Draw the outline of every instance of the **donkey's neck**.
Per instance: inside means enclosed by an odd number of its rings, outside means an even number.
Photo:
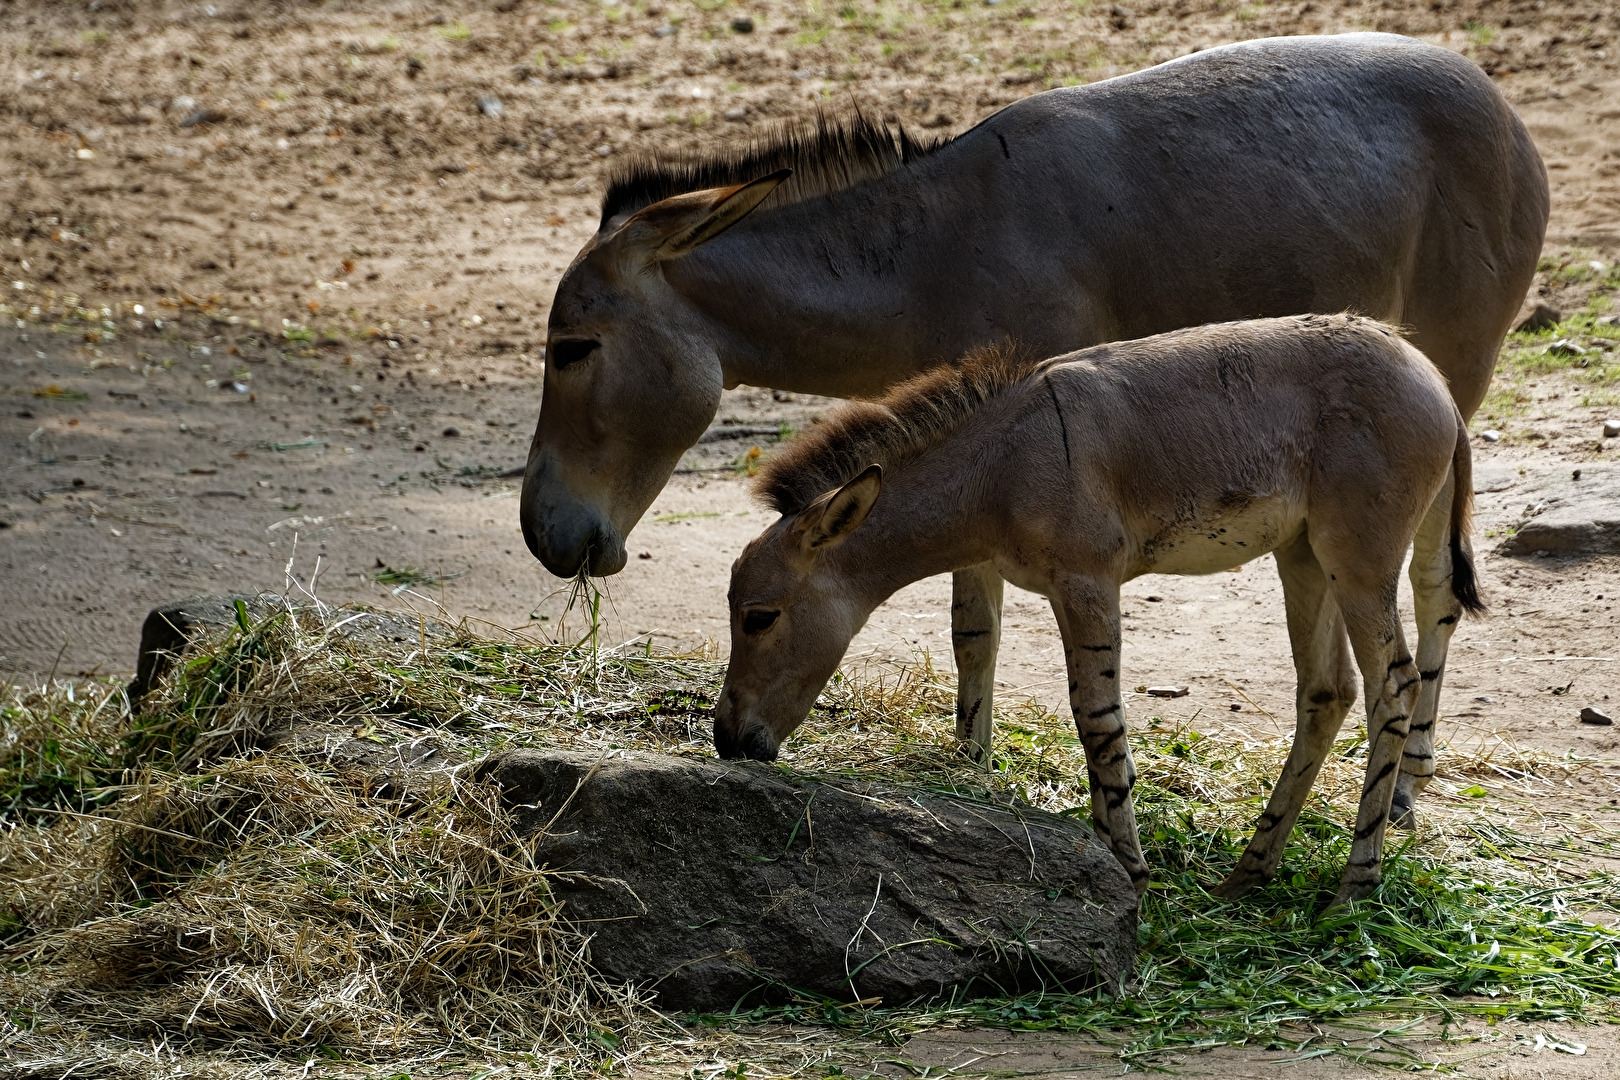
[[[872,396],[912,374],[957,356],[984,341],[967,339],[952,323],[923,308],[927,298],[949,296],[942,286],[954,269],[941,255],[952,247],[958,216],[928,177],[937,170],[932,160],[834,194],[757,214],[693,254],[667,264],[664,276],[675,291],[709,321],[728,387],[740,383],[835,396]]]

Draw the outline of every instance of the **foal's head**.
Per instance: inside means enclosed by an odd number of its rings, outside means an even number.
[[[747,546],[733,567],[729,598],[731,622],[731,656],[715,720],[715,743],[721,757],[773,760],[782,741],[804,721],[822,688],[834,672],[870,609],[849,590],[847,575],[831,564],[828,555],[861,525],[878,497],[882,468],[874,464],[846,485],[821,497],[797,513],[782,518]]]
[[[913,463],[957,433],[989,402],[1022,383],[1038,365],[1008,346],[980,350],[951,365],[922,374],[894,389],[879,402],[851,402],[788,444],[768,461],[759,479],[758,493],[784,516],[749,544],[733,566],[730,596],[732,655],[715,721],[716,747],[723,757],[775,758],[779,744],[802,723],[868,615],[907,570],[903,539],[922,524],[905,514],[866,526],[882,530],[857,551],[837,550],[867,519],[888,470],[891,498],[912,491],[906,478]],[[876,579],[863,571],[879,569]]]

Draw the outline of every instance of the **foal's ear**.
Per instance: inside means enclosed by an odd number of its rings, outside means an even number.
[[[792,172],[784,169],[749,183],[688,193],[661,200],[640,210],[627,221],[619,233],[619,242],[648,264],[682,256],[713,239],[758,207]]]
[[[882,470],[879,464],[872,464],[857,477],[829,496],[822,502],[820,514],[806,523],[801,538],[801,543],[807,552],[835,545],[847,537],[863,522],[870,511],[880,491]],[[813,516],[813,510],[806,515]]]

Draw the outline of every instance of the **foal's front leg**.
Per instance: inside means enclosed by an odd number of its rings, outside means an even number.
[[[1141,848],[1132,800],[1136,775],[1129,748],[1125,718],[1119,690],[1120,619],[1118,585],[1111,581],[1074,577],[1061,582],[1052,599],[1064,643],[1071,707],[1086,757],[1094,828],[1129,876],[1139,896],[1148,888],[1149,872]]]
[[[1003,580],[992,564],[986,563],[953,573],[952,642],[958,677],[956,737],[974,760],[984,760],[991,747],[993,728],[992,710],[996,662],[999,645],[1003,596]]]

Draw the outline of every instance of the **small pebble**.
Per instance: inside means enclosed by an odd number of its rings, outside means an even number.
[[[652,554],[649,552],[642,552],[638,554],[638,558],[644,560],[648,560],[652,559]]]
[[[1149,686],[1146,691],[1148,696],[1163,698],[1178,698],[1189,694],[1189,688],[1184,686]]]
[[[496,119],[504,114],[504,106],[500,99],[493,95],[486,95],[478,100],[478,109],[484,115]]]
[[[672,36],[677,32],[676,27],[670,24],[666,24],[655,29],[653,32],[654,37],[664,38]]]
[[[730,24],[731,28],[734,32],[745,34],[752,33],[755,28],[753,20],[748,17],[739,17],[732,20]]]
[[[1581,710],[1579,717],[1580,723],[1599,726],[1612,726],[1613,720],[1610,716],[1593,707],[1586,707]]]
[[[1491,429],[1481,432],[1480,437],[1484,442],[1494,443],[1500,441],[1502,434],[1499,430]]]
[[[741,121],[745,119],[747,115],[747,108],[738,107],[727,110],[723,115],[725,120],[730,121]]]
[[[202,124],[217,123],[226,119],[226,114],[220,111],[208,108],[198,108],[187,115],[180,123],[181,128],[190,128]]]
[[[1230,711],[1237,712],[1242,711],[1243,705],[1237,702],[1231,702],[1229,706]]]
[[[444,437],[459,437],[461,433],[457,427],[451,426],[444,429],[442,433]]]
[[[1620,437],[1620,419],[1605,421],[1602,432],[1604,438],[1613,438]]]
[[[1480,703],[1489,704],[1493,703],[1493,698],[1488,695],[1475,696],[1474,700]]]

